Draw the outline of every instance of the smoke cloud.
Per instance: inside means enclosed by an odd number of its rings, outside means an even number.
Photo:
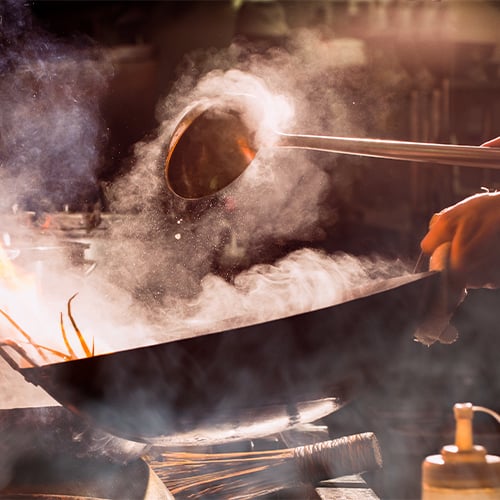
[[[306,30],[291,38],[285,46],[260,52],[238,42],[219,53],[194,52],[186,58],[184,70],[170,94],[158,105],[158,128],[155,136],[136,144],[133,167],[106,189],[111,214],[107,231],[88,237],[97,266],[89,276],[68,267],[67,262],[54,263],[44,273],[42,289],[38,291],[36,308],[23,315],[23,329],[37,334],[37,342],[65,351],[59,324],[59,311],[65,309],[67,299],[77,291],[72,313],[89,344],[94,340],[96,354],[186,337],[239,325],[253,323],[327,306],[350,298],[351,291],[372,281],[409,272],[404,263],[386,263],[377,258],[363,260],[341,253],[330,255],[310,248],[324,239],[338,216],[330,197],[349,192],[352,175],[346,175],[337,156],[263,146],[248,170],[219,196],[194,203],[180,200],[167,190],[163,172],[167,144],[181,116],[190,105],[225,94],[253,94],[270,113],[270,124],[276,131],[324,134],[331,131],[362,135],[361,123],[350,103],[330,85],[335,77],[354,70],[365,61],[357,49],[347,55],[340,47],[330,47],[319,34]],[[18,204],[25,210],[58,211],[89,198],[95,183],[104,136],[98,103],[112,69],[96,51],[78,50],[61,44],[35,29],[26,35],[27,17],[12,29],[26,34],[13,46],[7,34],[2,41],[9,62],[2,66],[1,97],[4,110],[1,117],[2,211],[9,211]],[[39,235],[34,229],[27,239],[36,245]],[[18,335],[12,328],[1,327],[7,337]],[[12,306],[6,310],[15,317],[19,310]],[[317,57],[318,52],[339,56]],[[9,240],[16,241],[16,234],[9,232]]]
[[[26,268],[19,261],[27,262],[23,255],[33,249],[50,254],[61,245],[57,238],[32,225],[35,217],[41,225],[46,213],[76,208],[96,201],[96,174],[106,134],[99,111],[99,100],[105,90],[112,68],[97,48],[87,43],[66,44],[41,29],[32,18],[29,8],[22,2],[7,0],[0,5],[0,159],[0,218],[1,246],[7,248],[7,261],[3,260],[0,266],[2,277],[9,276],[18,265],[15,287],[10,279],[2,279],[1,307],[26,328],[43,345],[59,347],[61,338],[54,314],[64,308],[60,295],[51,295],[52,288],[68,297],[69,290],[78,291],[81,275],[76,278],[64,253],[54,252],[50,262],[38,261],[31,257]],[[51,399],[42,391],[23,382],[21,376],[2,363],[0,378],[2,404],[8,407],[51,403]],[[15,338],[22,344],[27,340],[4,319],[1,328],[3,338]],[[33,275],[25,280],[27,273]]]
[[[270,248],[277,244],[282,248],[300,242],[307,245],[323,240],[337,218],[334,196],[340,202],[349,194],[355,174],[345,172],[336,156],[293,150],[262,148],[246,172],[219,197],[211,203],[183,203],[169,193],[165,185],[163,167],[171,134],[185,111],[197,103],[229,94],[252,94],[271,112],[273,127],[276,131],[324,134],[330,130],[342,134],[364,135],[356,108],[335,90],[340,86],[332,81],[337,77],[346,78],[345,71],[356,72],[364,61],[362,51],[347,44],[347,49],[325,42],[317,32],[305,31],[292,38],[287,47],[270,49],[263,54],[237,43],[217,54],[194,52],[186,59],[184,71],[169,95],[158,107],[158,117],[161,122],[156,139],[137,144],[135,165],[131,172],[115,183],[111,190],[113,211],[132,214],[123,229],[114,228],[116,238],[132,232],[147,240],[148,249],[124,248],[128,261],[134,262],[132,282],[154,276],[162,275],[164,282],[159,288],[166,292],[170,304],[172,292],[191,298],[200,292],[201,279],[213,270],[214,261],[226,267],[245,267],[269,258]],[[121,267],[116,273],[116,279],[124,278]],[[145,263],[140,257],[146,252],[150,256]],[[318,50],[330,57],[317,57]]]
[[[100,148],[104,143],[105,135],[99,114],[98,104],[110,73],[110,66],[90,47],[69,47],[34,26],[27,10],[21,3],[8,1],[2,3],[0,13],[2,32],[0,40],[1,61],[0,66],[0,103],[2,110],[0,121],[0,162],[2,170],[2,196],[0,207],[4,212],[16,203],[26,210],[45,211],[63,210],[64,205],[75,207],[95,198],[96,169],[100,161]]]
[[[67,300],[76,293],[71,312],[87,344],[99,354],[203,335],[319,309],[347,301],[373,282],[410,273],[411,266],[403,261],[388,261],[377,255],[361,258],[341,252],[319,250],[340,216],[336,206],[350,197],[362,173],[356,160],[331,154],[272,148],[263,132],[261,149],[246,172],[220,195],[197,202],[183,201],[168,191],[164,177],[164,163],[171,135],[186,109],[202,101],[217,99],[223,94],[254,94],[270,116],[266,126],[282,132],[362,137],[380,129],[397,138],[397,122],[390,122],[401,96],[408,92],[410,78],[391,58],[389,47],[371,51],[369,60],[362,45],[352,40],[340,40],[313,30],[296,30],[280,47],[264,49],[238,41],[223,50],[200,50],[188,54],[179,70],[179,79],[157,108],[158,129],[135,146],[131,169],[105,189],[109,210],[100,226],[90,234],[78,233],[78,240],[90,245],[84,265],[75,266],[68,260],[60,233],[41,226],[43,214],[75,209],[95,201],[97,178],[106,132],[99,108],[100,97],[105,94],[113,68],[98,47],[68,45],[37,28],[21,1],[4,0],[0,7],[0,305],[35,342],[67,354],[60,323],[60,313],[70,343],[78,358],[86,356],[68,319]],[[496,305],[480,301],[462,315],[462,322],[473,334],[451,346],[433,346],[432,351],[410,341],[391,338],[385,324],[374,325],[370,347],[359,345],[355,355],[364,361],[376,358],[392,340],[399,350],[386,368],[388,384],[375,392],[362,412],[393,453],[394,465],[415,452],[414,439],[404,441],[408,421],[421,410],[418,431],[429,428],[429,410],[443,410],[436,398],[444,396],[445,402],[485,398],[493,378],[491,368],[498,365],[492,338],[479,354],[475,325],[487,318],[489,332],[496,329]],[[0,408],[56,404],[44,391],[28,383],[0,357]],[[249,396],[253,374],[242,371],[232,387],[243,388],[226,394],[224,382],[218,387],[220,400],[209,401],[211,408],[227,418],[227,406],[259,404]],[[279,335],[266,345],[252,369],[259,371],[259,362],[276,367],[276,374],[286,380],[288,373],[280,372],[279,361],[295,350]],[[13,339],[39,364],[62,360],[46,351],[46,360],[6,318],[0,316],[0,340]],[[350,355],[333,346],[313,358],[331,375],[331,365],[341,372]],[[297,356],[291,365],[298,380],[316,387],[321,374]],[[21,261],[26,248],[57,248],[52,259]],[[127,387],[130,374],[127,366],[117,376],[116,387]],[[185,377],[200,377],[194,387],[204,389],[203,365]],[[384,318],[399,317],[404,324],[406,311],[386,311]],[[258,428],[264,414],[257,407],[251,424]],[[0,472],[0,483],[9,482],[9,467]],[[282,421],[298,423],[286,407]],[[165,376],[165,366],[156,366],[158,377]],[[360,318],[371,333],[371,318]],[[207,432],[214,416],[201,410],[208,421]],[[161,408],[176,419],[175,408]],[[169,369],[172,374],[182,361],[176,360]],[[233,437],[235,431],[234,419],[227,425]],[[333,429],[344,431],[341,418]],[[396,477],[407,486],[408,476]]]

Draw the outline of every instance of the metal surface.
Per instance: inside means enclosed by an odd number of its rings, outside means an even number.
[[[287,427],[297,419],[299,423],[302,402],[330,398],[330,410],[334,401],[344,401],[366,384],[383,376],[384,368],[396,355],[401,345],[412,341],[412,332],[425,315],[440,286],[439,273],[423,273],[384,281],[370,288],[359,289],[352,300],[321,309],[272,321],[165,343],[72,361],[32,368],[18,369],[27,380],[42,387],[61,404],[114,434],[127,438],[167,446],[170,442],[177,446],[187,435],[186,444],[226,442],[247,435],[270,435],[267,423],[270,413],[282,412],[281,423]],[[245,421],[253,423],[245,434]]]
[[[8,247],[5,249],[8,258],[23,269],[34,274],[41,283],[45,275],[51,269],[63,263],[78,271],[83,276],[90,274],[98,264],[94,261],[86,258],[85,253],[90,247],[89,243],[79,241],[65,240],[56,242],[49,240],[46,244],[42,244],[34,246],[27,244],[16,244],[16,246]]]
[[[137,459],[144,455],[149,448],[146,444],[127,440],[110,434],[100,429],[90,426],[89,423],[75,415],[63,406],[53,406],[1,409],[0,414],[0,470],[5,471],[14,464],[33,456],[49,458],[54,455],[58,455],[90,460],[105,460],[118,464],[124,464]]]
[[[8,476],[3,476],[7,481],[0,486],[0,499],[7,500],[23,499],[42,500],[96,500],[100,499],[115,500],[173,500],[173,497],[154,472],[143,460],[139,459],[124,465],[113,463],[103,459],[87,460],[65,454],[54,455],[49,457],[41,455],[29,457],[16,463],[11,470],[2,469],[2,473],[9,472]]]
[[[228,95],[214,101],[204,101],[192,107],[182,116],[173,133],[167,149],[165,164],[165,176],[168,188],[176,195],[185,199],[198,199],[214,195],[235,181],[249,167],[260,147],[296,148],[352,155],[445,165],[500,169],[500,148],[488,148],[475,146],[423,143],[377,139],[288,134],[278,132],[261,124],[266,112],[256,98],[248,95]]]
[[[230,105],[223,99],[214,104],[214,101],[204,101],[187,110],[180,120],[173,133],[167,149],[165,164],[165,177],[168,187],[174,194],[186,199],[199,199],[216,193],[231,183],[242,174],[253,159],[256,153],[254,142],[254,132],[249,124],[246,98],[239,98]]]
[[[419,162],[424,162],[452,166],[457,165],[469,167],[488,168],[500,169],[500,148],[488,148],[475,146],[423,143],[375,139],[332,137],[304,135],[278,134],[277,147],[297,148],[372,157]]]
[[[329,415],[344,406],[348,401],[348,394],[352,391],[354,386],[340,386],[330,389],[337,397],[327,397],[309,401],[301,401],[234,410],[226,413],[222,412],[214,419],[208,419],[206,423],[202,422],[191,428],[157,436],[142,436],[143,440],[156,446],[175,447],[206,447],[253,440],[283,433],[294,429],[308,423],[317,421]]]
[[[327,481],[323,481],[320,486],[315,489],[316,493],[321,500],[380,500],[380,497],[371,489],[360,475],[353,475]]]
[[[51,241],[45,244],[35,246],[29,245],[17,245],[6,249],[8,257],[14,260],[20,261],[24,264],[41,261],[49,262],[54,261],[60,261],[64,258],[74,265],[82,265],[86,262],[85,257],[85,251],[91,246],[87,243],[72,241],[58,241],[57,244]]]

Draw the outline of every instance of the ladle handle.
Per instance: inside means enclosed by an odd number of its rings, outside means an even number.
[[[500,148],[473,146],[426,143],[376,139],[334,137],[326,136],[300,135],[279,133],[277,147],[308,149],[354,155],[381,158],[448,165],[457,165],[471,167],[500,169]]]

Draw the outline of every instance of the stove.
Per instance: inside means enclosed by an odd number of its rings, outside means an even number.
[[[111,435],[102,430],[92,428],[85,421],[61,406],[43,406],[37,407],[4,409],[0,410],[0,499],[77,500],[167,500],[204,497],[192,497],[181,494],[174,497],[167,488],[168,481],[162,482],[161,478],[165,471],[164,466],[152,457],[160,455],[163,449],[152,449],[140,443],[129,442]],[[360,474],[323,481],[316,487],[311,484],[293,485],[283,484],[283,488],[264,497],[271,499],[293,498],[330,499],[344,498],[363,499],[378,499]],[[280,435],[211,448],[210,452],[221,453],[238,450],[267,452],[302,443],[324,442],[328,437],[328,429],[323,425],[312,424],[303,426]],[[222,495],[211,498],[229,498]]]
[[[0,498],[5,499],[9,498],[64,500],[74,499],[83,500],[105,499],[114,500],[164,500],[173,499],[166,488],[147,464],[142,460],[137,460],[125,465],[120,465],[99,459],[89,460],[53,454],[49,458],[41,456],[26,458],[17,462],[11,471],[11,475],[5,486],[0,492]]]
[[[0,445],[0,498],[75,499],[166,500],[172,498],[163,484],[142,457],[144,445],[117,438],[101,430],[92,429],[82,420],[61,406],[41,406],[43,407],[0,409],[0,433],[2,437]]]

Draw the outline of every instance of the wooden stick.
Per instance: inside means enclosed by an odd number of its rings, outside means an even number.
[[[322,480],[359,473],[380,468],[382,464],[381,452],[375,435],[370,432],[345,437],[301,447],[269,451],[215,454],[207,453],[166,452],[161,454],[159,458],[149,460],[150,465],[174,496],[180,499],[188,498],[249,499],[288,487],[317,483]]]

